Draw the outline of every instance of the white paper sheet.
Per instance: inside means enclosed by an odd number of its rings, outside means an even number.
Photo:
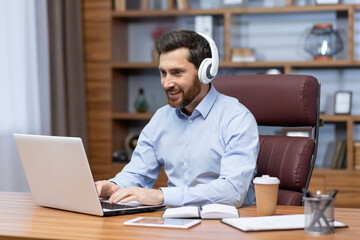
[[[262,217],[230,218],[222,219],[222,222],[244,231],[255,231],[276,230],[299,229],[304,229],[305,225],[305,214],[299,214],[297,215],[286,215],[268,216]],[[336,221],[334,223],[334,227],[346,227],[346,224]]]

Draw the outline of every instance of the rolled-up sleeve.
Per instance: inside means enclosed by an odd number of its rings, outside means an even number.
[[[126,188],[130,187],[135,186],[146,188],[152,188],[158,177],[162,164],[157,161],[156,155],[154,151],[153,143],[147,135],[145,128],[140,135],[138,140],[138,144],[135,149],[132,155],[131,160],[114,178],[108,180],[114,182],[121,188]]]

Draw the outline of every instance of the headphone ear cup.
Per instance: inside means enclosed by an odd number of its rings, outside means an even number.
[[[198,71],[198,77],[201,83],[206,84],[211,82],[214,78],[214,76],[211,76],[210,71],[211,66],[212,62],[212,59],[210,58],[205,58],[201,63],[199,68]]]

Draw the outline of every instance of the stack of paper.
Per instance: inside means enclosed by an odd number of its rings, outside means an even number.
[[[239,229],[243,231],[253,231],[276,230],[299,229],[304,229],[305,225],[305,214],[300,214],[298,215],[283,215],[273,216],[257,217],[235,218],[230,218],[222,219],[222,222]],[[340,222],[336,221],[334,223],[334,227],[346,227],[346,225]]]

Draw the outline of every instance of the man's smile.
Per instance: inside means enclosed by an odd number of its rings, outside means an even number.
[[[182,91],[168,91],[167,94],[168,92],[168,97],[172,99],[176,99],[180,96],[181,92]]]

